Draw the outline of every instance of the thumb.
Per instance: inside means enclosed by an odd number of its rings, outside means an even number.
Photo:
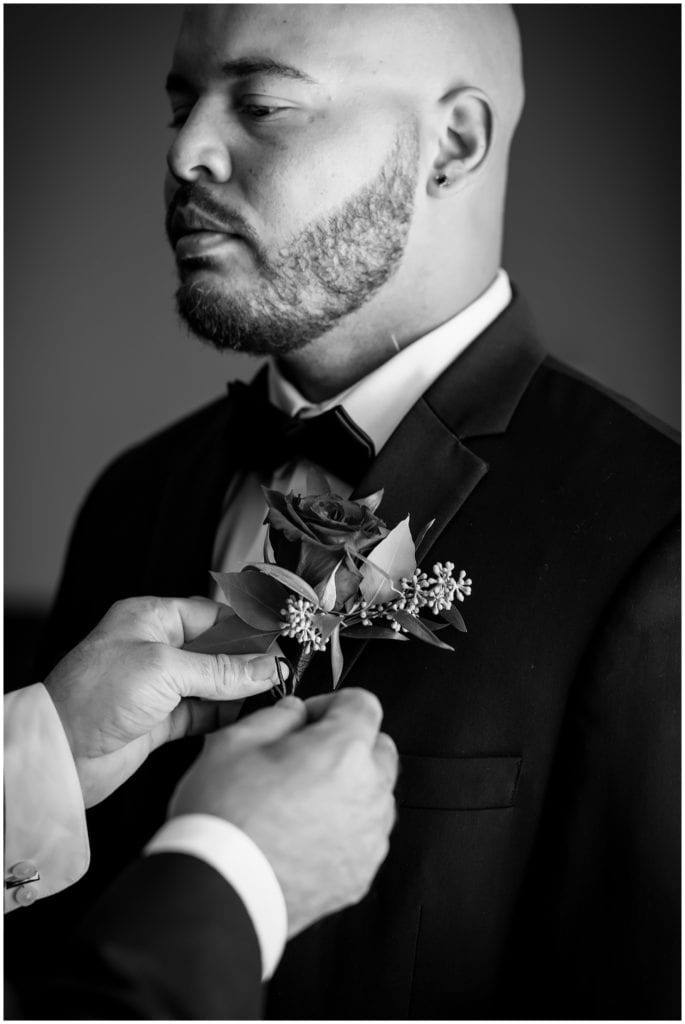
[[[208,749],[222,743],[230,743],[232,752],[273,743],[302,727],[306,723],[307,714],[304,702],[297,697],[287,696],[271,707],[261,709],[240,720],[232,725],[218,731],[207,737],[205,744]]]
[[[275,658],[271,655],[249,655],[203,654],[182,650],[172,650],[166,666],[167,673],[174,680],[177,692],[183,697],[198,697],[211,700],[231,700],[242,699],[269,689],[279,682]]]

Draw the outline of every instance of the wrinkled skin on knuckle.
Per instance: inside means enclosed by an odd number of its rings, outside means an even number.
[[[219,654],[217,657],[215,673],[215,679],[218,689],[222,691],[229,697],[237,690],[241,674],[240,663],[235,663],[228,654]]]
[[[153,614],[156,599],[145,597],[138,597],[134,598],[122,599],[113,604],[108,613],[108,614],[118,622],[127,625],[134,623],[140,618]]]
[[[103,621],[103,625],[113,628],[132,639],[161,641],[166,638],[168,617],[167,612],[168,602],[153,596],[145,596],[121,600],[114,604]]]

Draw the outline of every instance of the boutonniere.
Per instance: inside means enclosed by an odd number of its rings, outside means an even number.
[[[445,650],[454,650],[436,634],[448,624],[465,633],[465,623],[456,605],[471,594],[472,582],[462,569],[456,577],[453,562],[436,562],[429,573],[417,566],[416,550],[434,523],[428,523],[413,539],[408,516],[390,530],[377,513],[384,491],[357,500],[345,499],[333,493],[324,475],[312,470],[308,479],[309,497],[265,489],[268,529],[262,562],[247,565],[240,573],[212,573],[229,606],[224,617],[188,647],[193,650],[214,653],[264,653],[278,644],[292,668],[287,683],[281,678],[280,695],[295,690],[309,661],[318,652],[330,651],[333,689],[338,685],[343,669],[341,638],[380,639],[399,642],[416,639]]]

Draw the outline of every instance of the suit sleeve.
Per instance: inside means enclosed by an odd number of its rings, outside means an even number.
[[[12,978],[7,998],[6,1016],[19,1019],[257,1019],[261,1010],[261,959],[256,933],[241,899],[216,870],[193,856],[171,853],[159,853],[134,862],[91,911],[47,977],[37,978],[35,974]]]
[[[554,783],[549,794],[547,842],[540,884],[547,889],[547,914],[538,937],[545,949],[540,969],[546,976],[544,992],[564,992],[565,1015],[571,1018],[680,1019],[680,847],[679,843],[680,789],[679,531],[673,528],[659,538],[624,583],[595,638],[570,697]]]

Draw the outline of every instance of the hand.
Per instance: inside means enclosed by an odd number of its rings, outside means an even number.
[[[136,771],[153,749],[168,741],[186,735],[206,732],[222,724],[220,701],[232,701],[266,690],[277,682],[275,659],[271,656],[258,657],[198,654],[176,649],[212,626],[223,607],[205,598],[177,599],[138,598],[115,603],[96,628],[56,666],[44,682],[59,714],[73,753],[86,807],[103,800]],[[184,700],[190,697],[205,697],[205,702]]]
[[[169,808],[169,814],[202,813],[217,815],[241,828],[263,851],[279,880],[287,905],[289,938],[326,914],[362,899],[388,849],[388,837],[395,820],[394,789],[398,760],[394,742],[379,730],[383,712],[377,698],[360,689],[346,689],[305,702],[289,696],[273,707],[259,711],[206,739],[204,751],[177,787]]]

